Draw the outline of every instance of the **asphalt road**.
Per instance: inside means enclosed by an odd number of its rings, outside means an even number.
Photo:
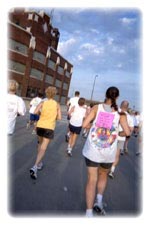
[[[44,160],[44,166],[43,170],[38,172],[38,179],[34,181],[30,178],[29,169],[32,167],[36,157],[37,145],[37,139],[36,135],[32,135],[32,128],[26,130],[26,123],[29,117],[28,113],[23,117],[18,117],[17,120],[15,132],[13,136],[8,137],[8,208],[9,213],[13,216],[46,216],[50,217],[73,216],[84,216],[86,207],[85,200],[85,187],[87,175],[85,163],[82,154],[82,150],[85,140],[81,135],[79,136],[75,147],[73,150],[73,157],[68,157],[66,153],[67,145],[65,141],[65,135],[67,128],[68,122],[66,118],[66,113],[63,107],[63,119],[57,122],[54,139],[48,147]],[[113,180],[109,178],[107,187],[104,196],[105,209],[107,213],[107,216],[126,216],[137,217],[142,211],[142,155],[136,156],[135,152],[138,146],[136,138],[132,136],[129,143],[129,155],[120,156],[120,161],[118,166],[116,169],[115,177]]]

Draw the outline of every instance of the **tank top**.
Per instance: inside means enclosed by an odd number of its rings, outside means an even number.
[[[73,112],[71,116],[70,123],[72,125],[77,127],[81,127],[82,126],[83,118],[84,118],[86,113],[86,109],[85,108],[78,105],[76,105]]]
[[[37,123],[37,127],[42,128],[54,130],[55,129],[57,114],[57,102],[55,100],[51,99],[49,100],[47,100],[43,102],[43,104],[41,112],[40,118]]]
[[[95,120],[94,120],[91,128],[90,129],[89,134],[82,151],[83,155],[90,160],[94,162],[101,163],[111,163],[115,161],[115,157],[117,149],[117,144],[118,130],[120,115],[115,111],[116,112],[111,112],[105,111],[103,104],[99,104]]]

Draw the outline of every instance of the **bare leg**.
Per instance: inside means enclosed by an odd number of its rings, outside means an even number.
[[[93,207],[94,202],[95,198],[96,191],[96,187],[98,174],[97,175],[98,169],[97,167],[87,167],[88,171],[88,178],[86,186],[86,203],[87,209],[92,209]]]
[[[71,148],[73,148],[76,142],[76,140],[78,135],[74,133],[71,133],[70,139],[69,140],[69,144]]]
[[[118,165],[120,157],[120,149],[117,149],[117,150],[114,163],[111,165],[115,167]]]
[[[97,188],[98,194],[104,195],[102,194],[104,193],[107,183],[107,178],[108,176],[107,175],[109,171],[109,169],[105,169],[101,167],[100,167],[98,171],[98,177]]]
[[[44,138],[40,139],[42,140],[41,144],[40,142],[38,148],[38,152],[35,164],[37,166],[41,161],[45,154],[47,147],[50,142],[50,139]]]

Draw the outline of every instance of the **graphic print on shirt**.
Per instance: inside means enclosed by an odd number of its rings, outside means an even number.
[[[99,112],[97,119],[95,124],[91,130],[91,139],[93,144],[99,149],[105,148],[109,148],[114,142],[116,140],[117,134],[115,127],[113,126],[114,114],[106,112]]]

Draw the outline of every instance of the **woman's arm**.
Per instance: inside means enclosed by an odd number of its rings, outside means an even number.
[[[42,110],[43,102],[42,102],[38,104],[34,112],[34,114],[40,114],[41,108]]]
[[[71,118],[71,114],[74,112],[75,106],[74,106],[69,110],[68,114]]]
[[[90,122],[95,119],[97,113],[98,105],[95,105],[92,109],[90,113],[88,115],[84,120],[82,126],[84,128],[89,128],[90,126]]]
[[[57,107],[57,120],[61,120],[62,118],[61,110],[60,105],[58,102]]]
[[[130,136],[131,135],[131,131],[129,125],[128,127],[127,116],[125,115],[120,115],[120,124],[123,130],[124,131],[119,132],[119,136],[123,136],[121,137],[126,136]]]

